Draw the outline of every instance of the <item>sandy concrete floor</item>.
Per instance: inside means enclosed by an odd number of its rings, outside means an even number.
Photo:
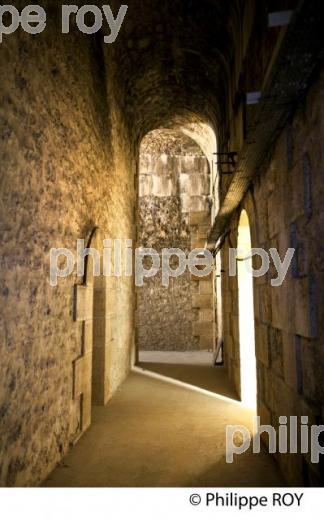
[[[227,424],[251,425],[251,412],[241,407],[239,403],[231,402],[193,390],[176,386],[170,383],[150,378],[145,375],[132,373],[106,408],[94,408],[93,413],[93,423],[91,427],[56,470],[52,473],[44,485],[48,487],[167,487],[224,486],[279,486],[284,484],[282,479],[271,457],[265,453],[257,455],[248,452],[235,458],[233,464],[227,464],[225,458],[225,428]]]

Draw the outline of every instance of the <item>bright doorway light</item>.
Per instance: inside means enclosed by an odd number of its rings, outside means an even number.
[[[256,367],[255,344],[254,309],[253,286],[250,227],[247,213],[243,210],[241,214],[238,233],[238,280],[239,302],[239,327],[240,349],[241,385],[241,395],[242,403],[247,407],[256,409],[257,393]]]

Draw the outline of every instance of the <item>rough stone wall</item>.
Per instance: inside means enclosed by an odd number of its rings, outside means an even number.
[[[171,122],[199,127],[203,123],[216,124],[217,116],[222,114],[227,120],[227,60],[231,63],[240,16],[226,3],[192,3],[190,10],[186,0],[167,2],[144,0],[131,2],[125,22],[114,46],[102,45],[103,34],[85,36],[78,31],[73,20],[70,35],[61,35],[60,5],[53,0],[39,0],[47,12],[47,28],[41,35],[31,36],[20,30],[4,39],[0,49],[1,201],[0,239],[1,243],[1,319],[0,418],[0,482],[9,485],[30,485],[39,483],[62,457],[80,430],[81,408],[79,391],[89,391],[90,364],[85,362],[84,349],[95,347],[89,334],[93,289],[76,276],[61,281],[56,289],[48,287],[49,248],[65,246],[74,250],[77,237],[88,240],[95,227],[107,238],[131,238],[134,234],[134,181],[136,145],[147,132]],[[104,328],[106,375],[104,400],[112,394],[128,372],[132,335],[134,294],[131,279],[109,279],[105,305],[106,321]],[[84,314],[72,315],[76,304],[74,284],[80,286],[79,308],[84,304]],[[111,0],[112,12],[117,12],[121,1]],[[27,5],[26,0],[17,0],[14,5],[20,9]],[[219,37],[215,40],[215,24]]]
[[[51,247],[66,247],[75,252],[77,238],[83,238],[87,242],[95,226],[99,226],[105,238],[132,238],[134,229],[134,179],[135,163],[121,113],[115,101],[113,67],[108,54],[104,58],[95,38],[88,38],[76,31],[65,37],[58,37],[60,27],[49,24],[45,32],[35,38],[21,31],[4,40],[0,49],[1,91],[0,123],[1,127],[0,176],[1,203],[0,230],[1,252],[0,305],[1,310],[0,335],[1,362],[0,369],[0,484],[5,485],[35,485],[41,482],[66,452],[80,429],[80,402],[73,399],[74,378],[73,365],[82,354],[82,322],[73,320],[74,285],[84,283],[75,274],[60,281],[55,289],[49,286],[49,255]],[[133,289],[131,279],[112,279],[109,288],[109,303],[107,310],[109,321],[106,340],[110,360],[106,375],[109,386],[106,398],[112,395],[127,375],[130,365],[130,352],[133,342]],[[110,83],[106,85],[105,62],[110,66]]]
[[[57,2],[42,0],[41,4],[48,7],[48,26],[43,34],[33,37],[20,31],[4,40],[0,48],[1,186],[1,287],[0,294],[1,322],[0,413],[1,423],[0,474],[1,484],[37,484],[60,459],[80,428],[80,413],[73,370],[76,360],[83,357],[82,344],[83,328],[89,317],[86,313],[73,322],[74,286],[85,283],[74,275],[73,280],[62,280],[55,291],[48,286],[49,250],[51,246],[75,248],[76,238],[88,238],[96,225],[106,237],[133,236],[134,212],[133,145],[152,129],[174,123],[199,125],[207,122],[218,130],[219,150],[240,150],[243,140],[243,93],[260,90],[278,37],[277,29],[268,43],[267,2],[227,2],[208,0],[204,2],[133,0],[116,44],[101,50],[102,35],[86,37],[73,28],[71,35],[61,36],[59,20],[55,20]],[[290,189],[270,169],[254,187],[257,198],[255,207],[250,196],[246,200],[254,235],[254,244],[269,244],[278,239],[298,244],[298,264],[287,295],[275,296],[268,280],[256,289],[257,338],[258,352],[264,346],[265,354],[258,353],[260,406],[274,421],[280,401],[284,404],[281,394],[288,388],[286,399],[293,409],[297,399],[304,409],[310,405],[316,420],[323,422],[322,358],[319,354],[323,320],[317,317],[317,333],[309,333],[306,319],[314,308],[324,308],[319,289],[323,269],[317,265],[313,248],[320,245],[321,227],[319,176],[323,169],[320,146],[322,139],[322,100],[315,88],[310,95],[307,110],[296,115],[294,132],[287,131],[290,169],[285,154],[277,148],[278,168]],[[107,320],[105,343],[112,346],[104,360],[109,360],[108,397],[128,372],[132,327],[133,292],[131,279],[114,279],[109,287],[106,304]],[[225,342],[230,372],[239,385],[236,281],[231,280],[225,307]],[[310,190],[313,212],[308,224],[303,221],[310,212],[302,201]],[[197,305],[206,304],[211,297],[202,294],[192,295]],[[308,474],[301,459],[290,474]],[[283,219],[283,234],[278,232],[279,224],[275,206]],[[237,224],[233,219],[232,244],[236,241]],[[223,196],[231,180],[230,175],[222,184]],[[310,157],[310,169],[302,156],[305,149]],[[200,214],[197,235],[198,240],[204,216]],[[91,306],[89,294],[85,299],[87,313]],[[121,3],[111,0],[114,13]],[[265,341],[268,335],[272,340],[270,352]],[[284,338],[293,348],[280,347]],[[282,216],[282,202],[287,200],[286,213]],[[295,303],[299,292],[305,305]],[[279,141],[285,150],[285,132]],[[16,0],[15,6],[24,6],[27,2]],[[263,222],[259,231],[255,228],[258,221]],[[129,128],[135,136],[130,143]],[[81,373],[81,388],[86,386]],[[309,170],[312,182],[308,185]]]
[[[161,255],[163,248],[179,248],[188,255],[193,248],[204,247],[211,220],[209,205],[210,183],[209,169],[207,160],[201,153],[198,147],[187,138],[175,136],[167,131],[161,132],[154,132],[154,143],[147,138],[141,148],[139,201],[138,214],[138,245],[142,247],[151,247]],[[195,280],[187,269],[182,276],[171,279],[169,288],[163,287],[161,273],[155,277],[146,280],[143,287],[137,289],[137,345],[139,350],[176,351],[213,350],[214,319],[213,308],[213,287],[212,278]],[[202,331],[202,318],[209,328]],[[203,297],[206,301],[199,301],[199,296]],[[178,266],[172,262],[173,270]],[[179,155],[186,151],[188,155]]]
[[[139,350],[181,350],[195,350],[198,346],[192,334],[192,323],[197,319],[191,305],[191,285],[190,274],[186,272],[182,277],[170,280],[170,288],[163,288],[161,272],[155,277],[145,281],[144,288],[137,288],[137,328],[138,332],[137,341]],[[140,228],[139,244],[143,244],[143,247],[153,247],[160,255],[163,248],[179,248],[187,253],[190,247],[190,232],[188,224],[183,218],[179,196],[162,197],[148,196],[139,198],[139,212]]]
[[[324,160],[322,146],[324,135],[323,115],[324,99],[324,73],[312,87],[304,103],[297,107],[290,124],[283,130],[272,152],[270,163],[255,181],[242,206],[247,212],[250,220],[252,239],[252,247],[277,248],[283,259],[289,247],[296,248],[296,255],[282,288],[271,287],[270,281],[276,271],[273,265],[268,275],[254,280],[254,294],[258,388],[258,410],[262,424],[271,424],[277,428],[280,416],[308,416],[310,424],[323,424],[324,419],[323,400],[323,377],[324,373],[323,354],[323,310],[323,180]],[[228,278],[228,247],[236,247],[239,214],[232,220],[230,233],[223,250],[224,339],[226,363],[231,377],[239,391],[240,385],[240,363],[237,278]],[[278,455],[278,461],[289,483],[296,485],[318,484],[323,481],[323,466],[310,463],[310,455]]]

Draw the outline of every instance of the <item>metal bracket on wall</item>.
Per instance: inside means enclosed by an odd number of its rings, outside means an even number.
[[[229,174],[233,174],[237,164],[238,154],[237,152],[216,152],[212,155],[216,155],[217,159],[216,166],[221,166],[225,165],[229,166],[232,170],[227,172],[222,171],[222,174],[228,175]]]

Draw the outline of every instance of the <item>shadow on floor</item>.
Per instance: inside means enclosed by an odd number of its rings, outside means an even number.
[[[226,369],[222,366],[208,366],[181,364],[151,363],[140,362],[137,366],[142,369],[156,373],[197,387],[235,400],[240,400],[235,390],[228,379]]]
[[[231,402],[146,376],[132,373],[122,385],[107,407],[94,407],[92,425],[77,444],[44,483],[44,487],[195,487],[200,486],[215,487],[246,487],[253,486],[262,487],[283,486],[284,482],[273,460],[267,453],[253,454],[250,450],[243,454],[235,457],[233,464],[226,464],[226,425],[231,424],[251,425],[252,413],[237,403]]]

